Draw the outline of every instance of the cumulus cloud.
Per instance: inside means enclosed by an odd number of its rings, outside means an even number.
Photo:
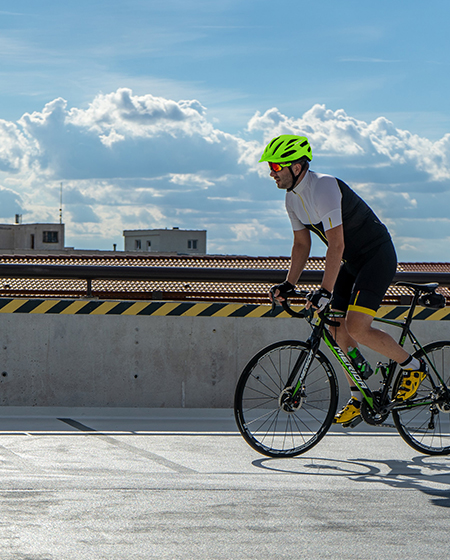
[[[405,174],[405,169],[408,165],[417,173],[428,181],[441,182],[450,180],[450,134],[435,142],[395,127],[393,123],[382,116],[369,123],[351,117],[343,110],[332,111],[324,106],[316,104],[300,118],[289,117],[280,113],[275,107],[262,114],[256,113],[248,124],[248,131],[262,133],[265,141],[279,134],[296,134],[308,136],[313,148],[313,153],[323,161],[328,159],[328,166],[334,165],[350,169],[353,177],[359,176],[360,180],[368,180],[376,169],[375,180],[381,176],[387,178],[391,175],[390,184],[405,183],[411,175],[410,171]]]
[[[123,229],[178,227],[192,229],[208,229],[208,252],[289,255],[292,233],[285,213],[283,197],[268,176],[267,166],[258,163],[263,148],[270,138],[283,133],[307,135],[314,149],[313,169],[339,176],[367,200],[391,229],[405,260],[415,260],[405,255],[417,254],[417,260],[427,260],[423,253],[431,245],[414,241],[410,224],[425,217],[431,221],[422,223],[428,239],[441,240],[448,236],[447,209],[450,203],[450,133],[435,142],[398,128],[382,115],[370,123],[354,118],[341,109],[333,111],[322,105],[315,105],[301,116],[287,116],[275,108],[254,115],[239,134],[229,134],[209,120],[206,108],[197,100],[172,100],[148,94],[137,96],[130,89],[122,88],[114,92],[98,95],[84,108],[70,107],[62,97],[51,101],[41,110],[25,114],[15,123],[0,120],[0,196],[4,217],[23,212],[25,221],[56,221],[58,217],[60,185],[64,185],[64,215],[68,244],[81,248],[111,248],[114,241],[120,248]],[[323,254],[322,245],[314,244],[315,254]]]
[[[0,170],[9,173],[18,173],[26,167],[31,158],[35,157],[37,150],[37,146],[32,138],[27,138],[18,126],[14,123],[0,120]]]
[[[57,179],[109,178],[114,177],[156,177],[166,173],[196,173],[207,170],[215,172],[231,168],[238,169],[242,141],[236,137],[214,128],[204,115],[205,110],[198,101],[174,101],[147,95],[134,97],[130,89],[121,89],[114,93],[97,96],[87,109],[68,108],[65,100],[60,98],[48,103],[42,111],[23,115],[19,122],[28,138],[33,138],[39,147],[38,161],[42,169]]]
[[[102,139],[107,138],[113,133],[120,137],[116,141],[122,140],[129,137],[153,137],[163,133],[171,133],[175,135],[182,131],[189,135],[200,134],[211,139],[215,135],[212,127],[204,117],[206,110],[198,101],[194,100],[177,102],[148,94],[143,96],[133,96],[132,91],[126,87],[110,94],[97,96],[86,111],[75,108],[68,112],[67,121],[74,125],[97,132]]]

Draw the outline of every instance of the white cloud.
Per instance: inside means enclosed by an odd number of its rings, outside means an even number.
[[[131,89],[123,88],[106,95],[98,95],[87,110],[74,108],[68,112],[67,122],[76,126],[97,132],[101,135],[119,133],[122,139],[133,137],[153,137],[163,133],[178,134],[181,130],[190,136],[198,132],[211,139],[214,134],[214,130],[204,117],[205,109],[197,100],[177,102],[148,94],[143,96],[133,96]]]
[[[35,156],[37,152],[37,146],[32,138],[27,138],[18,126],[14,123],[8,122],[4,120],[0,120],[0,171],[4,171],[10,173],[17,173],[27,166],[29,160]]]
[[[423,174],[431,181],[448,181],[450,177],[450,134],[435,142],[395,127],[393,123],[381,116],[369,123],[350,117],[342,109],[335,111],[329,110],[323,105],[315,105],[300,118],[293,118],[282,114],[275,107],[262,114],[256,113],[247,126],[250,133],[261,132],[265,141],[279,134],[296,134],[308,136],[313,148],[313,153],[322,159],[327,158],[334,164],[340,159],[340,167],[358,168],[360,179],[370,180],[372,170],[378,170],[376,177],[380,176],[379,169],[388,169],[392,176],[392,183],[404,183],[410,175],[410,171],[405,175],[405,167],[408,166]]]
[[[81,248],[111,248],[113,239],[119,246],[123,229],[178,227],[208,229],[209,250],[239,254],[289,254],[292,236],[283,205],[283,197],[269,177],[267,166],[258,163],[263,147],[272,137],[283,133],[308,135],[313,148],[313,169],[340,177],[351,185],[374,209],[389,226],[405,255],[419,244],[411,242],[410,224],[424,216],[430,219],[424,227],[428,239],[442,240],[448,236],[448,222],[433,218],[445,218],[450,202],[450,133],[435,142],[398,128],[383,116],[368,122],[353,118],[343,110],[332,111],[321,105],[315,105],[300,117],[284,115],[276,107],[254,115],[240,136],[226,133],[209,120],[205,107],[197,100],[176,101],[151,95],[134,95],[130,89],[122,88],[113,93],[97,95],[86,108],[69,107],[64,99],[56,98],[39,111],[25,114],[15,123],[0,120],[0,200],[3,204],[3,220],[19,211],[26,221],[55,221],[58,217],[60,183],[64,184],[63,199],[68,244]]]
[[[206,178],[200,175],[190,174],[169,174],[170,177],[169,182],[184,187],[192,187],[197,188],[199,187],[205,189],[214,185],[214,183]]]
[[[271,235],[271,229],[266,226],[262,223],[255,219],[250,222],[245,223],[239,223],[235,224],[230,227],[231,231],[234,233],[236,241],[244,241],[248,243],[258,239],[267,237]],[[276,236],[279,238],[279,235]]]
[[[233,170],[243,169],[240,158],[243,141],[236,137],[214,128],[204,115],[205,110],[197,100],[177,102],[150,95],[134,96],[130,89],[121,89],[108,95],[98,95],[86,110],[76,108],[68,109],[66,101],[60,98],[48,103],[42,111],[23,115],[19,122],[28,138],[34,139],[40,150],[37,160],[42,170],[46,170],[55,179],[72,179],[126,177],[156,177],[170,173],[198,173],[202,171]]]

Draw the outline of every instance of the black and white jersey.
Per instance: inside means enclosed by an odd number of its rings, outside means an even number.
[[[294,232],[306,228],[314,232],[327,244],[325,231],[343,224],[345,247],[343,257],[345,261],[354,262],[364,259],[368,251],[390,240],[390,236],[386,226],[382,224],[370,207],[344,182],[332,176],[308,171],[302,181],[291,191],[286,193],[286,207]]]

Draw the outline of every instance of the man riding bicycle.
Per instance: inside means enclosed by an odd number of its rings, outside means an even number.
[[[335,338],[342,350],[349,355],[361,376],[366,380],[373,371],[357,349],[359,343],[397,362],[404,371],[403,380],[395,396],[397,400],[406,400],[416,393],[420,384],[427,374],[427,366],[422,359],[413,358],[387,333],[373,327],[372,322],[396,271],[397,260],[395,251],[389,232],[366,203],[344,182],[330,175],[319,174],[309,170],[312,154],[310,144],[305,136],[282,135],[273,139],[266,147],[260,161],[269,163],[271,177],[275,180],[278,188],[286,191],[286,209],[292,224],[294,237],[289,270],[285,281],[274,287],[274,297],[281,301],[291,296],[309,257],[311,245],[310,231],[316,233],[327,246],[325,266],[321,287],[307,295],[307,305],[322,310],[330,303],[334,310],[346,313],[345,319],[341,320]],[[360,406],[362,395],[347,375],[350,386],[351,398],[345,407],[336,415],[334,422],[347,425],[360,415]]]

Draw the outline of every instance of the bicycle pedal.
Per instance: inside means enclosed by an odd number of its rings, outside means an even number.
[[[362,422],[362,417],[360,416],[358,416],[349,422],[345,423],[342,424],[342,427],[347,428],[353,428],[355,427]]]

